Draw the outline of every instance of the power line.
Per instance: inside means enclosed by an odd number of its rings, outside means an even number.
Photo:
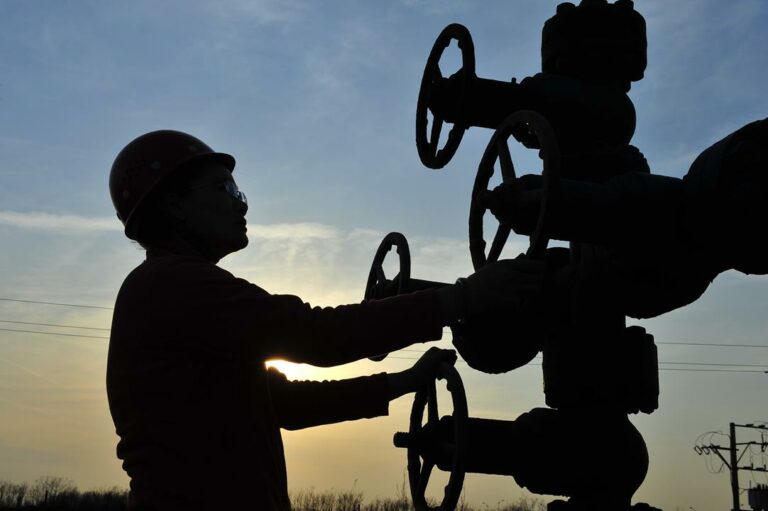
[[[670,371],[693,372],[717,372],[740,373],[758,373],[762,374],[766,372],[762,370],[751,370],[747,369],[743,370],[731,369],[710,369],[702,368],[704,369],[690,368],[670,368],[660,367],[658,371]],[[386,359],[409,360],[418,360],[418,358],[412,357],[403,357],[393,356],[389,355]],[[522,367],[539,366],[543,365],[540,363],[529,363]],[[467,363],[461,359],[456,362],[458,363],[466,365]],[[667,364],[682,364],[684,363],[670,362]],[[733,367],[742,367],[742,366],[734,363]],[[706,365],[704,364],[689,363],[692,365]],[[768,366],[757,366],[760,367],[768,367]],[[730,364],[721,364],[727,366]],[[659,363],[663,364],[666,362],[661,362]]]
[[[89,305],[75,304],[43,301],[27,300],[7,298],[0,298],[0,301],[4,301],[24,303],[37,304],[72,307],[83,308],[97,309],[106,310],[113,310],[113,308],[101,306]]]
[[[688,362],[669,362],[659,361],[660,364],[683,365],[710,366],[737,367],[757,367],[761,368],[768,369],[768,364],[745,364],[723,363],[710,363]]]
[[[108,328],[104,328],[83,326],[63,325],[59,324],[41,323],[19,321],[7,320],[1,320],[0,318],[0,323],[7,323],[28,325],[37,326],[44,326],[64,328],[81,329],[92,330],[107,331],[111,330]]]
[[[755,367],[768,369],[768,364],[748,364],[691,362],[659,361],[659,364],[674,365],[704,366],[719,367],[731,367],[738,368]],[[38,331],[31,330],[0,328],[0,331],[20,333],[26,333],[46,335],[108,340],[108,336],[101,336]],[[741,370],[729,369],[710,369],[660,368],[660,370],[673,371],[725,372],[743,372],[762,373],[767,372],[764,370],[751,370],[745,369]],[[4,320],[0,320],[2,322],[36,325],[47,326],[57,326],[71,328],[80,328],[107,331],[110,329],[103,328],[57,325],[42,323],[20,322]],[[390,359],[407,360],[418,360],[418,357],[405,357],[389,356]],[[399,350],[399,352],[420,353],[424,353],[426,351],[406,349]],[[542,365],[540,364],[527,364],[530,365]]]
[[[60,306],[106,310],[113,310],[112,308],[100,306],[90,305],[6,298],[0,298],[1,301]],[[74,334],[17,329],[0,328],[0,331],[81,338],[100,339],[104,340],[110,338],[105,336]],[[659,364],[675,365],[746,368],[751,367],[767,368],[768,365],[750,364],[679,362],[668,362],[660,361]],[[698,346],[752,348],[768,348],[768,345],[708,343],[686,342],[658,342],[655,344],[666,345],[683,345]],[[67,328],[104,331],[110,332],[109,328],[29,322],[10,320],[0,320],[0,323],[4,323],[62,328]],[[762,373],[768,371],[743,369],[671,368],[666,367],[659,370],[672,371],[711,372],[743,372]],[[424,353],[425,350],[404,349],[398,351],[413,353]],[[416,357],[392,357],[388,358],[407,360],[417,360]],[[444,329],[445,333],[451,329]]]
[[[677,362],[671,361],[667,362],[663,361],[659,361],[659,364],[680,365],[707,366],[730,367],[755,367],[768,369],[768,364],[746,364],[726,363],[682,362]],[[426,350],[401,349],[397,352],[426,353]],[[540,359],[541,357],[537,355],[536,359]]]
[[[768,344],[737,344],[715,343],[689,342],[683,341],[677,342],[673,342],[653,341],[657,345],[669,345],[692,346],[724,347],[729,348],[735,347],[744,348],[768,348]],[[450,328],[444,328],[443,332],[447,333],[451,332]]]
[[[0,331],[37,334],[61,336],[82,338],[105,339],[109,339],[109,337],[103,336],[97,336],[78,334],[72,334],[51,332],[47,332],[27,330],[0,328]]]
[[[745,348],[768,348],[768,345],[746,344],[703,343],[697,342],[664,342],[656,341],[655,344],[660,345],[700,346],[721,347],[734,348],[732,347]],[[5,298],[0,297],[0,301],[7,301],[12,302],[36,304],[82,308],[98,309],[103,310],[114,310],[112,307],[54,302]],[[51,325],[40,323],[28,323],[41,326],[59,326],[67,328],[81,328],[88,329],[109,330],[100,328],[59,325]],[[450,332],[450,329],[444,328],[443,332]],[[14,322],[12,321],[4,321],[0,320],[0,322]],[[27,323],[17,322],[23,324]]]
[[[695,372],[717,372],[740,373],[754,373],[765,374],[767,371],[759,370],[746,370],[724,369],[705,369],[683,368],[659,368],[659,371],[672,371]]]
[[[0,319],[0,323],[4,323],[19,324],[35,326],[42,326],[79,329],[104,331],[109,332],[111,328],[84,326],[68,325],[45,323],[17,321]],[[658,345],[685,345],[704,346],[727,347],[752,348],[768,348],[768,345],[723,344],[717,343],[667,342],[654,342]],[[57,335],[52,332],[40,332],[5,329],[0,328],[0,330]],[[401,349],[400,352],[421,353],[425,353],[427,350],[409,349]],[[750,364],[717,364],[697,363],[694,365],[725,365],[750,366]],[[751,365],[754,367],[768,367],[768,363],[764,365]],[[97,307],[95,306],[87,306],[83,305],[77,307]],[[48,304],[51,302],[32,302],[35,303],[43,303]],[[97,338],[106,338],[104,337],[94,337]],[[1,297],[0,300],[6,300]],[[675,362],[666,362],[670,364]]]
[[[660,345],[680,345],[703,346],[728,347],[729,348],[733,347],[748,348],[768,348],[768,345],[739,344],[730,344],[708,343],[682,342],[655,342],[655,344]]]
[[[681,368],[676,368],[660,367],[659,371],[705,372],[747,373],[764,373],[767,371],[744,369],[745,370],[731,369]],[[102,339],[107,341],[110,337],[77,334],[73,334],[14,329],[0,328],[0,331],[60,336],[79,338]],[[700,366],[705,365],[723,367],[768,367],[764,366],[748,364],[718,364],[687,362],[665,362],[661,361],[660,364],[687,365],[691,365]],[[399,357],[389,355],[387,359],[406,360],[418,360],[418,357]],[[541,363],[530,363],[526,366],[541,366]],[[460,360],[456,363],[465,364],[467,362]]]

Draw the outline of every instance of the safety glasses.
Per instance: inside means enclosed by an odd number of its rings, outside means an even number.
[[[215,182],[183,189],[186,191],[190,191],[215,186],[219,186],[232,197],[247,205],[247,198],[244,192],[240,191],[236,184],[233,180],[227,180],[223,181]]]

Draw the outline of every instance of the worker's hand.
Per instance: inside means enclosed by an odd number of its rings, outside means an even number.
[[[488,264],[469,277],[460,280],[454,285],[438,291],[444,315],[444,320],[449,324],[468,319],[474,315],[494,311],[502,311],[517,307],[525,302],[538,298],[543,290],[547,262],[521,255],[514,259],[502,260]]]
[[[371,290],[370,299],[375,300],[380,300],[398,295],[398,291],[400,280],[400,274],[398,273],[393,280],[386,280],[376,283]]]
[[[448,363],[450,365],[454,365],[457,360],[457,355],[455,350],[451,349],[441,349],[434,347],[430,347],[420,358],[413,367],[407,370],[410,374],[412,382],[412,391],[414,392],[424,387],[435,379],[439,366],[444,363]]]
[[[508,225],[519,234],[530,234],[534,229],[540,210],[541,201],[543,196],[543,179],[541,175],[527,174],[502,184],[493,189],[481,192],[478,199],[483,207],[491,211],[498,221]]]
[[[389,396],[390,400],[394,399],[407,393],[415,392],[427,386],[431,381],[435,380],[439,366],[444,363],[452,365],[456,362],[457,356],[455,351],[430,347],[412,367],[401,372],[388,374],[389,386]]]

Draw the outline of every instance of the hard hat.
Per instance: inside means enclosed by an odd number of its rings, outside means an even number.
[[[132,221],[136,212],[152,191],[173,172],[194,161],[211,160],[221,163],[232,172],[235,166],[235,159],[231,155],[217,152],[196,137],[175,130],[158,130],[139,136],[123,148],[117,156],[111,168],[109,183],[111,197],[118,217],[124,225],[126,236],[132,239],[134,235]]]

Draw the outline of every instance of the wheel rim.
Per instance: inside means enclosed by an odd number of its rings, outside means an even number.
[[[411,263],[409,246],[407,240],[404,235],[398,232],[390,232],[381,242],[375,254],[368,277],[364,294],[364,300],[369,300],[373,298],[373,291],[378,283],[382,283],[387,280],[383,268],[383,263],[387,255],[394,246],[399,256],[400,267],[397,294],[401,294],[404,290],[408,289],[410,278]],[[370,357],[370,360],[378,362],[386,358],[387,354],[382,354]]]
[[[461,51],[463,76],[460,96],[457,100],[462,110],[469,81],[475,78],[475,69],[474,46],[471,36],[467,28],[460,24],[454,23],[444,28],[437,38],[430,52],[423,74],[417,102],[416,123],[416,143],[419,156],[423,164],[428,168],[437,169],[444,167],[451,159],[455,153],[460,143],[464,133],[469,127],[466,123],[456,122],[449,133],[445,146],[441,149],[437,148],[444,120],[434,115],[429,137],[427,137],[428,113],[428,107],[433,83],[442,78],[442,74],[439,67],[439,59],[452,40],[456,40]]]
[[[438,373],[438,379],[445,379],[452,398],[454,434],[453,442],[454,448],[449,481],[445,488],[443,498],[439,507],[429,507],[426,501],[425,493],[434,464],[430,462],[421,462],[416,446],[409,446],[407,451],[409,480],[414,508],[418,511],[453,511],[458,503],[465,475],[464,462],[465,455],[464,434],[466,421],[468,414],[465,391],[459,374],[451,364],[441,364]],[[435,424],[439,419],[435,381],[416,393],[410,416],[410,437],[415,438],[425,426]],[[422,427],[422,423],[425,407],[428,411],[427,424]]]
[[[509,182],[516,178],[514,166],[507,143],[514,130],[522,124],[527,125],[537,137],[541,148],[539,153],[543,163],[543,196],[535,229],[530,238],[527,254],[533,257],[542,258],[548,245],[547,222],[550,198],[557,187],[560,174],[560,154],[554,131],[548,121],[539,113],[528,110],[521,110],[515,112],[506,118],[497,129],[488,144],[479,165],[473,189],[469,223],[470,252],[475,271],[489,262],[497,260],[511,231],[511,226],[501,223],[498,227],[490,250],[486,256],[486,243],[483,233],[483,220],[486,210],[479,196],[487,190],[497,161],[500,163],[503,182]]]

